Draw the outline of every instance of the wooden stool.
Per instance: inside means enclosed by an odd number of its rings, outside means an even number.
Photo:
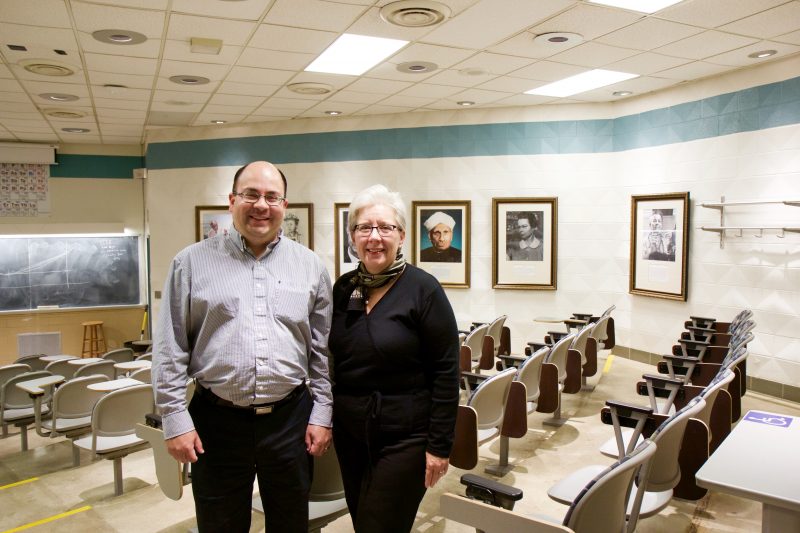
[[[103,329],[103,321],[88,321],[81,324],[84,327],[83,338],[82,357],[96,357],[106,352],[106,347]]]

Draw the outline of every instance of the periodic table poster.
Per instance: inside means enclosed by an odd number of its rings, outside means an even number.
[[[49,170],[49,165],[43,164],[11,163],[0,163],[0,217],[31,217],[50,212],[50,206],[48,190]]]

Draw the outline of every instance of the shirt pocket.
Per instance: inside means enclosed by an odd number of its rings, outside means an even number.
[[[275,316],[284,321],[291,323],[308,322],[309,312],[310,293],[309,290],[298,286],[293,286],[282,283],[278,283],[273,289],[273,294],[274,312]]]

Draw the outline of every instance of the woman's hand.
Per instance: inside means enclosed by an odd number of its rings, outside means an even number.
[[[425,488],[431,488],[446,474],[449,464],[448,458],[442,458],[435,456],[428,452],[426,452],[426,461],[425,484]]]

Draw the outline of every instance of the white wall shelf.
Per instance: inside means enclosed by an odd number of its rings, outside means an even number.
[[[725,224],[725,209],[730,207],[758,205],[779,204],[790,206],[800,207],[800,200],[750,200],[730,202],[726,202],[725,197],[721,196],[720,202],[703,202],[699,204],[702,207],[716,209],[720,210],[720,222],[719,226],[701,226],[700,230],[720,233],[720,249],[724,248],[724,243],[726,232],[737,232],[735,236],[742,237],[745,231],[752,231],[756,232],[756,237],[762,237],[765,231],[773,231],[777,232],[777,237],[784,238],[787,233],[800,233],[800,226],[731,226]]]

